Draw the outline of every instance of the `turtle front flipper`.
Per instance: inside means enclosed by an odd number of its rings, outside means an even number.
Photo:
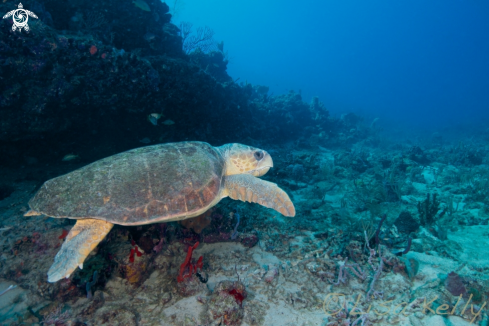
[[[257,203],[261,205],[275,210],[286,216],[295,216],[295,208],[288,195],[274,183],[262,180],[249,174],[240,174],[225,177],[225,189],[223,189],[223,197],[229,196],[232,199]]]
[[[84,261],[88,255],[109,232],[112,228],[113,224],[105,221],[93,219],[80,219],[70,231],[65,240],[60,250],[55,257],[53,265],[50,268],[48,272],[48,282],[53,283],[65,277],[69,277],[74,270],[78,267],[82,268]]]

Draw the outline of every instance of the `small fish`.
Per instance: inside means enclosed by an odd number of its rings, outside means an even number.
[[[169,119],[167,120],[166,120],[162,123],[165,125],[169,125],[167,126],[175,124],[175,122]]]
[[[157,121],[162,117],[162,115],[158,113],[153,113],[149,115],[148,114],[148,119],[152,124],[156,126],[157,125]]]
[[[148,138],[146,137],[144,138],[140,140],[138,140],[142,143],[147,144],[151,143],[151,140]]]
[[[150,121],[153,125],[157,126],[157,119],[150,115],[148,117],[149,123]]]
[[[62,160],[63,161],[69,161],[74,160],[79,158],[79,156],[74,154],[68,154],[64,156]]]
[[[137,7],[144,11],[146,11],[150,12],[151,10],[149,6],[145,1],[141,0],[135,0],[131,2]]]

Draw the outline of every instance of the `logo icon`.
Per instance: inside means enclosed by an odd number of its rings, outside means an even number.
[[[15,31],[18,29],[21,31],[23,27],[27,33],[28,31],[29,33],[29,27],[27,24],[28,20],[28,16],[30,16],[37,19],[38,18],[33,12],[23,9],[23,5],[19,2],[18,9],[10,11],[5,16],[4,14],[3,19],[5,19],[11,16],[12,16],[13,21],[12,30]]]

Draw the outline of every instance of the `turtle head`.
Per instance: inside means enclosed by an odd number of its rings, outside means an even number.
[[[232,143],[217,147],[226,162],[226,175],[251,174],[256,177],[260,177],[267,173],[270,168],[273,167],[273,161],[270,155],[266,151],[249,146],[236,143]]]

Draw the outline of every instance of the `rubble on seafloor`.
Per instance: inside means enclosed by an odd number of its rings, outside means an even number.
[[[4,173],[6,182],[1,191],[5,195],[0,202],[0,225],[2,252],[0,258],[0,292],[12,285],[18,286],[0,296],[1,325],[281,325],[487,325],[488,276],[489,216],[487,197],[489,178],[488,156],[484,151],[480,165],[464,162],[453,165],[456,148],[448,151],[436,146],[421,151],[410,148],[361,148],[353,146],[350,150],[305,149],[286,151],[272,148],[276,171],[266,178],[281,185],[291,196],[299,213],[292,219],[256,205],[226,200],[192,223],[171,223],[134,227],[115,226],[107,237],[71,277],[53,284],[47,282],[46,274],[73,221],[43,217],[23,217],[29,199],[38,186],[35,182],[19,179],[18,170]],[[242,216],[238,227],[236,214]],[[302,168],[288,167],[298,163]]]

